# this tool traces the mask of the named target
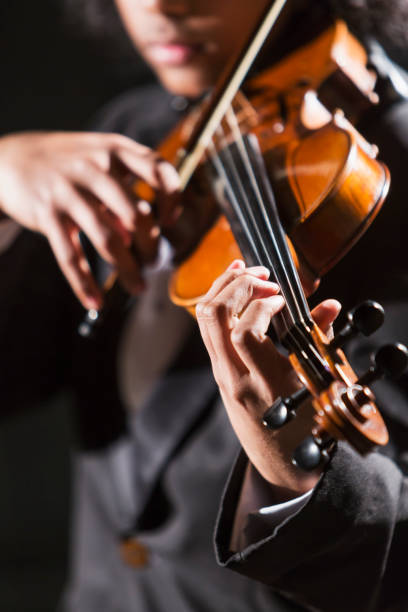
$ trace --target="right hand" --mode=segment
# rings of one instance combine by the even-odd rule
[[[157,223],[165,224],[171,222],[179,184],[176,170],[150,149],[118,134],[86,133],[36,133],[32,132],[0,137],[0,210],[27,228],[40,232],[47,237],[60,267],[75,293],[85,308],[99,308],[102,304],[102,294],[93,277],[79,240],[79,230],[84,232],[102,257],[116,268],[121,282],[130,293],[137,293],[144,287],[140,266],[129,249],[134,237],[141,261],[151,248],[153,234],[157,234]],[[158,194],[158,222],[144,204],[139,203],[129,187],[137,177],[147,182]]]

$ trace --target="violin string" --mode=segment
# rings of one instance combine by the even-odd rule
[[[261,185],[266,181],[259,168],[260,162],[259,156],[254,155],[253,147],[249,150],[251,143],[246,136],[245,142],[234,111],[231,107],[226,117],[238,148],[239,158],[247,177],[254,196],[250,199],[245,198],[243,203],[247,209],[247,214],[251,220],[252,224],[258,234],[269,264],[277,277],[290,312],[294,321],[305,323],[311,316],[287,245],[286,238],[279,220],[271,191],[265,191],[265,187],[261,190]],[[265,206],[265,200],[269,203],[268,212]],[[234,159],[229,154],[229,160]]]
[[[274,234],[271,235],[272,249],[267,247],[261,228],[263,225],[263,218],[259,219],[259,215],[255,215],[255,209],[247,197],[243,201],[249,217],[262,245],[264,254],[267,256],[262,263],[266,263],[271,270],[275,275],[276,279],[279,283],[290,315],[291,315],[293,324],[296,320],[294,312],[295,306],[290,298],[290,293],[288,290],[287,278],[285,278],[285,272],[280,260]],[[259,190],[259,186],[252,170],[251,164],[247,156],[238,122],[234,111],[230,107],[226,114],[226,119],[233,134],[239,155],[239,159],[242,165],[252,191],[252,201],[258,202],[262,199]],[[241,180],[240,186],[243,192],[247,193]],[[229,161],[233,163],[233,156],[229,155]],[[277,255],[276,259],[272,256],[272,252]],[[238,171],[236,172],[240,176]]]
[[[274,273],[274,268],[270,260],[266,249],[252,216],[247,212],[252,210],[248,200],[248,191],[243,184],[241,175],[232,156],[228,146],[224,146],[226,143],[226,137],[222,127],[218,127],[217,133],[220,142],[223,147],[222,155],[222,159],[213,143],[211,149],[211,159],[218,175],[223,181],[223,185],[227,193],[227,203],[231,205],[233,215],[229,214],[224,200],[224,211],[232,226],[238,242],[240,243],[240,237],[243,233],[245,239],[245,243],[241,249],[244,253],[248,250],[244,247],[249,247],[252,261],[249,263],[255,265],[266,265]],[[282,321],[286,332],[295,324],[296,320],[287,303],[287,313],[291,320],[284,316]],[[274,278],[279,284],[279,278]],[[248,261],[248,255],[246,252],[246,258]],[[238,223],[234,223],[237,219]]]
[[[251,186],[256,188],[257,197],[253,200],[245,198],[245,204],[250,206],[253,201],[253,208],[250,212],[255,216],[255,228],[263,228],[260,238],[264,241],[261,245],[277,268],[278,272],[283,273],[282,281],[290,292],[285,294],[286,308],[282,313],[289,312],[296,323],[300,323],[300,326],[295,324],[288,329],[287,322],[283,316],[283,320],[287,328],[286,342],[290,341],[291,350],[295,350],[297,356],[301,355],[310,372],[324,387],[332,382],[332,376],[327,370],[327,365],[324,359],[314,345],[309,332],[313,324],[310,312],[296,268],[287,243],[285,234],[278,213],[274,196],[259,149],[257,142],[242,134],[236,116],[231,107],[231,113],[226,118],[234,132],[234,136],[239,146],[240,159],[251,178]],[[299,318],[293,315],[293,306]],[[270,250],[269,245],[275,247]],[[233,155],[228,158],[233,160]]]
[[[232,226],[237,240],[242,252],[245,253],[247,261],[251,258],[250,265],[256,265],[265,264],[265,253],[262,255],[261,251],[265,251],[264,245],[260,245],[258,236],[256,232],[250,230],[248,220],[244,214],[245,208],[239,200],[247,199],[247,191],[244,187],[234,161],[231,156],[228,147],[225,147],[223,152],[225,156],[222,161],[213,143],[211,143],[210,158],[218,175],[223,180],[223,188],[227,193],[228,201],[223,200],[223,205],[224,211]],[[280,312],[275,325],[279,338],[287,334],[295,322],[293,316],[284,316]],[[221,128],[218,128],[217,133],[221,140],[225,142],[225,134]],[[233,213],[228,215],[227,204],[231,205]],[[243,233],[245,241],[242,246],[240,238]],[[240,185],[239,195],[237,195],[237,185]],[[291,315],[287,308],[287,315]],[[248,254],[248,246],[250,250],[250,254]]]
[[[232,166],[229,171],[238,174],[235,164],[232,160],[222,162],[220,157],[212,141],[208,147],[210,158],[215,168],[218,175],[223,180],[223,187],[227,193],[228,198],[234,210],[234,214],[238,220],[239,228],[243,228],[247,245],[250,246],[252,255],[255,259],[255,263],[260,264],[264,262],[253,239],[253,236],[249,229],[241,207],[236,196],[236,190],[234,190],[229,176],[227,175],[226,166]],[[301,354],[302,348],[302,342],[298,342],[298,338],[291,333],[291,329],[296,329],[294,325],[293,316],[290,322],[287,317],[281,312],[274,317],[274,327],[279,338],[291,336],[293,349],[299,354]],[[222,140],[225,140],[225,135],[221,128],[218,128],[217,133],[221,134]],[[239,196],[246,198],[246,191],[244,188]],[[285,310],[290,314],[286,304]],[[227,146],[224,151],[228,151],[227,156],[229,152]],[[234,218],[232,218],[230,223],[234,223]],[[224,209],[225,213],[229,212]],[[240,177],[237,181],[240,182]]]
[[[222,181],[240,228],[244,229],[246,239],[258,263],[266,261],[260,255],[259,246],[251,233],[237,194],[231,179],[235,180],[235,176],[238,176],[238,183],[241,187],[239,196],[248,202],[247,194],[230,150],[228,146],[224,146],[222,160],[212,140],[207,147],[207,151],[218,175]],[[290,340],[291,351],[294,350],[297,355],[303,355],[309,370],[313,375],[315,380],[321,379],[325,372],[321,356],[313,349],[308,336],[303,333],[300,328],[296,326],[296,320],[286,304],[285,310],[292,319],[291,323],[281,312],[275,318],[278,322],[278,336],[282,339],[282,332],[286,331],[285,338]],[[227,139],[222,127],[218,127],[217,133],[222,135],[220,139],[223,145],[227,145]],[[265,250],[264,243],[261,250]]]
[[[229,193],[233,193],[232,208],[240,223],[239,227],[243,228],[246,240],[251,241],[253,261],[253,265],[261,265],[265,263],[265,258],[264,247],[259,232],[252,230],[253,220],[248,214],[250,208],[250,204],[248,198],[248,193],[242,181],[242,175],[236,165],[230,150],[227,144],[227,140],[225,132],[221,125],[216,133],[221,136],[219,139],[223,147],[223,159],[220,157],[214,148],[213,155],[215,150],[215,156],[218,160],[224,176],[224,184],[227,185]],[[245,206],[241,205],[244,201]]]
[[[229,203],[230,203],[238,223],[237,225],[242,229],[245,235],[245,239],[251,252],[252,258],[254,259],[253,264],[262,264],[262,258],[259,252],[259,246],[256,241],[256,236],[249,231],[247,220],[243,214],[243,210],[238,201],[236,190],[233,189],[231,181],[228,175],[214,144],[213,140],[211,140],[207,147],[207,151],[219,178],[223,181],[223,189],[227,192]],[[234,220],[224,207],[224,211],[227,215],[231,224],[234,224]],[[218,135],[220,132],[220,128],[217,128]]]

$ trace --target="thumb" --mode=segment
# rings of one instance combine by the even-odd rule
[[[334,321],[337,317],[341,309],[341,304],[337,300],[331,299],[327,299],[314,308],[311,313],[314,321],[317,325],[325,334],[329,334],[331,330],[331,326]]]

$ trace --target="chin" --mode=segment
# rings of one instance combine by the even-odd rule
[[[199,97],[214,85],[215,80],[207,71],[199,70],[192,68],[184,67],[181,69],[167,69],[164,71],[158,71],[157,75],[164,87],[172,94],[194,99]]]

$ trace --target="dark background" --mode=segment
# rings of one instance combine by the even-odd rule
[[[76,129],[84,124],[99,106],[118,92],[147,77],[148,72],[129,44],[123,44],[120,51],[115,51],[111,39],[92,37],[92,31],[84,25],[81,30],[81,16],[75,15],[77,24],[69,10],[65,8],[62,0],[2,0],[0,4],[0,32],[1,92],[0,133],[24,129]]]
[[[71,428],[70,423],[69,398],[58,397],[32,412],[0,420],[0,612],[53,612],[56,608],[66,570],[70,498],[69,475]],[[0,0],[0,54],[1,74],[0,105],[0,134],[23,130],[67,129],[72,130],[83,128],[98,108],[116,94],[148,77],[148,73],[141,61],[124,46],[123,52],[112,53],[112,45],[103,40],[94,40],[86,30],[81,31],[77,24],[68,24],[60,0]]]
[[[70,446],[71,434],[69,397],[58,397],[34,411],[0,421],[0,612],[53,612],[56,608],[66,571],[70,498]],[[67,129],[72,130],[84,128],[97,109],[119,92],[151,77],[142,62],[124,45],[123,50],[113,53],[111,44],[104,39],[95,40],[76,24],[69,25],[60,0],[0,0],[0,56],[1,60],[0,119],[0,134],[23,130]]]

